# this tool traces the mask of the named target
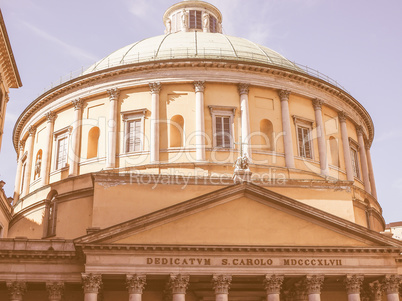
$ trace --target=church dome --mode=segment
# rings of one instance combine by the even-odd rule
[[[278,53],[266,47],[262,46],[243,38],[230,36],[218,33],[200,32],[195,31],[193,32],[179,32],[147,38],[124,47],[110,54],[93,65],[83,73],[86,74],[110,68],[119,66],[152,61],[167,61],[187,59],[212,59],[228,61],[239,61],[250,62],[279,67],[293,70],[302,71],[296,65]]]

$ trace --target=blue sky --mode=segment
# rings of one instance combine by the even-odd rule
[[[400,154],[402,147],[402,71],[402,0],[374,0],[211,0],[223,13],[223,26],[225,34],[246,38],[277,51],[292,61],[314,68],[336,80],[348,90],[369,112],[375,124],[375,140],[371,149],[379,199],[386,222],[402,221],[402,172],[402,159]],[[6,182],[5,190],[10,197],[13,191],[16,163],[16,155],[12,145],[11,134],[16,120],[25,107],[54,82],[73,71],[86,67],[117,49],[141,39],[161,34],[164,30],[162,20],[163,12],[177,0],[74,0],[66,1],[44,0],[0,0],[0,5],[6,24],[13,50],[24,86],[20,89],[11,91],[2,149],[0,155],[0,178]]]

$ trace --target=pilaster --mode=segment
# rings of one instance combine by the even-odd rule
[[[110,105],[108,125],[108,140],[107,144],[108,148],[106,163],[108,169],[112,169],[116,167],[117,140],[117,130],[118,120],[117,115],[120,92],[120,90],[116,88],[112,88],[114,89],[107,90],[109,97]]]
[[[290,121],[289,104],[289,97],[291,93],[289,90],[278,90],[278,94],[281,102],[281,106],[282,126],[284,146],[286,167],[289,168],[295,168],[294,156],[293,147],[291,127]]]

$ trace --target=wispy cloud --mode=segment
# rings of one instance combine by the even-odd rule
[[[145,0],[136,0],[134,1],[130,1],[128,4],[128,8],[130,13],[137,17],[142,18],[146,17],[147,16],[150,9],[150,6],[149,1]]]
[[[95,61],[99,59],[99,58],[92,54],[84,50],[73,45],[71,45],[51,35],[43,30],[36,27],[35,26],[24,21],[21,22],[30,30],[37,35],[44,39],[57,45],[61,47],[68,53],[77,58],[86,58],[92,60],[90,61]]]

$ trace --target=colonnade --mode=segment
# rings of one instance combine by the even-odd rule
[[[107,122],[107,141],[106,169],[116,169],[117,143],[118,129],[117,125],[119,121],[118,110],[120,90],[116,88],[107,91],[110,100],[109,115]],[[36,127],[30,126],[28,130],[28,138],[20,143],[21,147],[25,144],[26,159],[20,151],[16,178],[14,200],[18,200],[21,186],[21,178],[23,178],[22,191],[23,196],[29,193],[29,186],[31,182],[31,173],[34,155],[33,151]],[[194,84],[195,94],[195,134],[196,162],[205,162],[205,124],[204,99],[205,83],[197,80]],[[79,168],[80,158],[79,154],[81,138],[82,113],[84,102],[80,99],[76,99],[71,102],[74,108],[74,119],[72,123],[70,141],[71,145],[68,152],[68,162],[69,176],[75,176],[79,174]],[[277,90],[281,104],[281,116],[286,168],[295,168],[295,161],[292,129],[289,108],[289,99],[292,91],[284,90]],[[161,82],[149,83],[151,95],[151,120],[150,143],[150,163],[158,163],[160,148],[159,137],[160,133],[159,126],[159,100],[162,87]],[[249,158],[252,158],[252,149],[250,137],[251,132],[250,125],[249,100],[249,84],[242,83],[238,85],[241,127],[242,147],[243,152],[248,154]],[[362,174],[365,190],[376,197],[376,192],[371,157],[368,144],[364,136],[363,128],[359,125],[356,130],[357,132]],[[315,114],[315,120],[318,146],[320,169],[323,176],[329,176],[326,141],[322,113],[323,100],[313,98],[312,103]],[[52,134],[54,130],[54,121],[57,115],[50,110],[45,116],[47,121],[46,128],[46,140],[44,144],[42,163],[40,170],[41,186],[49,184],[49,177],[52,154]],[[339,111],[339,118],[346,171],[348,181],[355,181],[350,152],[349,138],[346,124],[347,114]],[[22,160],[26,160],[24,169]]]
[[[321,293],[324,285],[325,275],[307,275],[293,280],[291,285],[286,284],[284,275],[279,275],[269,274],[264,276],[260,287],[266,291],[266,301],[321,301]],[[385,293],[387,301],[399,301],[399,291],[401,278],[397,275],[387,275],[377,280],[364,283],[364,275],[346,275],[343,280],[344,290],[347,295],[348,301],[382,301]],[[179,301],[186,301],[186,293],[191,283],[191,276],[182,274],[170,274],[167,280],[163,293],[166,300]],[[82,284],[84,296],[84,301],[97,301],[103,286],[101,274],[84,274],[82,276]],[[142,296],[147,284],[146,275],[142,274],[126,274],[126,285],[129,301],[142,301]],[[232,275],[222,274],[216,274],[212,276],[211,289],[215,295],[215,301],[226,301],[230,300],[229,294],[232,281]],[[9,281],[7,285],[10,301],[22,301],[27,291],[27,283],[23,281]],[[49,301],[62,301],[65,288],[64,283],[59,281],[57,282],[46,282],[46,288]]]

